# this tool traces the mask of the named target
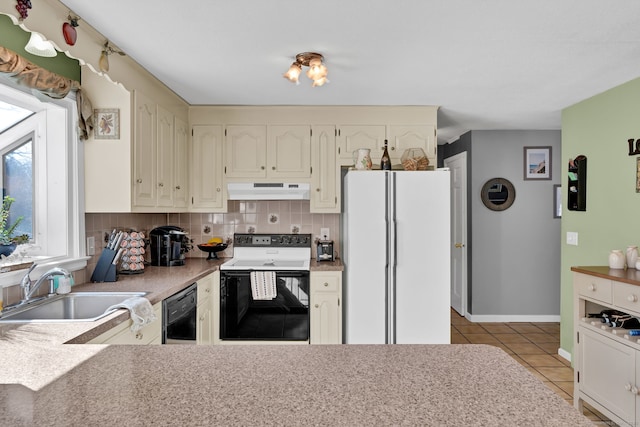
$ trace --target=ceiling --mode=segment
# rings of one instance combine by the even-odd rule
[[[513,129],[560,129],[561,109],[640,76],[640,1],[562,0],[517,1],[511,0],[326,0],[322,1],[296,0],[175,1],[139,0],[61,0],[69,8],[192,105],[439,105],[438,124],[439,142],[451,142],[467,130]],[[301,75],[299,87],[281,77],[299,52],[314,51],[324,54],[330,84],[312,89],[310,80]]]

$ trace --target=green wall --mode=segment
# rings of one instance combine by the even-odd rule
[[[573,341],[573,292],[571,266],[608,265],[608,255],[611,249],[624,249],[630,245],[640,245],[640,194],[636,192],[636,160],[639,156],[629,156],[627,139],[640,139],[640,79],[636,79],[563,110],[562,115],[563,206],[561,232],[561,348],[572,353]],[[585,212],[567,211],[566,206],[567,166],[569,159],[581,154],[587,156],[587,208]],[[578,233],[578,246],[566,246],[566,234],[570,231]]]
[[[0,13],[0,45],[12,50],[32,62],[48,70],[73,80],[80,82],[81,74],[79,61],[68,57],[65,53],[58,52],[58,56],[49,58],[33,55],[25,51],[24,48],[30,37],[30,33],[25,31],[17,25],[14,25],[11,19],[6,15]]]

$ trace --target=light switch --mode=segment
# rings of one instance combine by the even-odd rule
[[[567,232],[566,235],[566,242],[569,246],[570,245],[578,246],[578,233],[576,232]]]
[[[90,255],[95,255],[95,237],[93,236],[89,236],[91,237],[87,237],[87,245],[86,252],[87,250],[87,255],[92,256]]]

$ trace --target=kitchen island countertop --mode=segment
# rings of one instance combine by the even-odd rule
[[[310,425],[335,426],[376,425],[481,426],[591,426],[590,421],[499,348],[490,345],[449,345],[217,346],[134,346],[66,345],[57,346],[42,363],[32,367],[33,375],[44,374],[64,356],[59,347],[64,347],[70,352],[93,349],[92,355],[52,382],[37,390],[14,384],[0,385],[0,422],[4,425],[26,426],[171,425],[195,426],[218,425]]]

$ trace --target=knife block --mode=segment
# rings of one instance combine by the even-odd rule
[[[117,274],[116,265],[113,264],[113,261],[117,252],[116,250],[107,249],[103,249],[102,253],[95,268],[91,278],[91,282],[113,282],[117,281]]]

